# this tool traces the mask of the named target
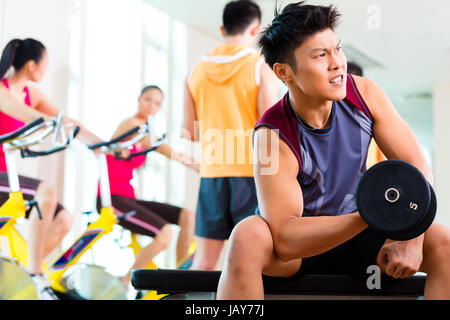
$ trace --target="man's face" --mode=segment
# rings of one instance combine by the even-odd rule
[[[337,101],[344,99],[346,95],[346,84],[347,62],[346,57],[341,48],[340,41],[331,29],[318,32],[307,38],[295,51],[296,66],[292,80],[306,95],[326,100]]]

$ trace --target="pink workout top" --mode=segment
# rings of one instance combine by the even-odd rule
[[[130,182],[133,177],[133,171],[138,168],[144,165],[146,157],[145,155],[135,157],[130,160],[120,160],[116,159],[113,155],[107,155],[106,158],[108,167],[108,171],[111,195],[117,195],[129,198],[135,198],[135,192]],[[143,150],[143,148],[138,149],[134,145],[130,152],[133,153],[138,152]],[[98,191],[98,196],[100,196],[100,185]]]
[[[0,135],[7,134],[16,130],[25,125],[25,123],[10,116],[0,111]],[[3,149],[3,145],[0,145],[0,172],[6,172],[7,170],[5,156]],[[31,102],[28,87],[24,87],[24,91],[26,95],[24,101],[26,105],[31,106]],[[9,81],[4,77],[1,81],[4,86],[9,90]]]

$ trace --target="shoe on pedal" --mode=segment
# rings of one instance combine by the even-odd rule
[[[35,274],[31,276],[34,283],[36,287],[37,295],[38,293],[39,300],[59,300],[58,298],[50,287],[50,284],[48,280],[44,275],[39,274]]]

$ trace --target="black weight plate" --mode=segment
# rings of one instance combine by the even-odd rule
[[[356,200],[358,209],[362,218],[374,229],[386,233],[404,233],[411,230],[423,220],[426,215],[430,202],[430,189],[427,181],[420,171],[409,163],[398,160],[388,160],[379,163],[370,168],[363,176],[358,185]],[[389,188],[394,188],[399,191],[400,196],[398,200],[394,203],[387,201],[385,196],[386,192]]]
[[[431,200],[426,217],[419,223],[419,225],[414,228],[410,231],[405,233],[393,234],[387,234],[388,238],[392,240],[404,241],[416,238],[428,230],[435,218],[437,209],[437,199],[434,191],[431,185],[429,185],[430,190],[431,194]]]

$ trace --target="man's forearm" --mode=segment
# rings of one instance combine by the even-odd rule
[[[274,241],[275,251],[281,260],[290,260],[314,256],[328,251],[349,240],[368,227],[368,226],[360,216],[359,213],[353,213],[337,216],[297,217],[294,217],[287,222],[280,228],[280,232],[274,232]]]

